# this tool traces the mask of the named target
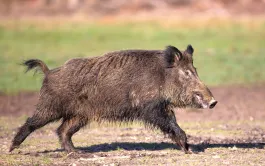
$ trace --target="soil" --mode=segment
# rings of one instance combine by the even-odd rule
[[[11,96],[0,94],[0,165],[70,165],[74,166],[81,165],[186,165],[209,165],[213,166],[228,165],[265,165],[265,101],[265,86],[259,85],[250,87],[242,86],[214,87],[210,88],[218,102],[217,106],[211,110],[176,110],[176,116],[181,127],[187,133],[188,141],[194,154],[185,155],[176,144],[157,130],[151,131],[140,124],[132,124],[130,125],[122,124],[118,126],[114,124],[104,124],[99,125],[93,123],[88,127],[76,133],[73,138],[73,142],[78,149],[80,153],[67,153],[60,149],[55,131],[59,124],[55,123],[46,126],[32,133],[22,144],[19,149],[14,150],[12,153],[7,152],[18,127],[24,123],[27,116],[31,116],[38,100],[38,93],[21,93]]]

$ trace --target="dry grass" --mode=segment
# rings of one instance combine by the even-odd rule
[[[189,135],[189,141],[192,145],[193,150],[197,154],[186,155],[166,137],[162,135],[159,131],[151,131],[146,129],[139,123],[118,125],[105,123],[99,126],[95,123],[83,130],[77,133],[73,138],[75,145],[84,153],[72,153],[68,154],[60,150],[56,134],[53,132],[59,124],[52,124],[38,130],[29,137],[25,141],[20,148],[11,153],[8,153],[8,148],[17,126],[23,123],[25,117],[16,118],[7,117],[0,119],[1,128],[0,133],[1,150],[0,151],[0,164],[3,165],[94,165],[219,165],[265,165],[265,150],[264,143],[265,139],[264,130],[264,122],[260,121],[245,122],[245,121],[228,123],[222,122],[188,123],[181,122],[180,124]]]

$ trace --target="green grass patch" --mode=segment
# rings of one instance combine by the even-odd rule
[[[226,84],[251,84],[265,81],[265,55],[263,57],[265,41],[265,20],[256,26],[250,26],[246,23],[237,23],[229,22],[222,26],[191,27],[177,26],[164,27],[156,23],[122,24],[105,25],[101,24],[86,24],[80,25],[66,24],[62,26],[55,26],[48,28],[28,23],[16,23],[15,26],[8,26],[0,25],[0,91],[7,93],[15,93],[19,91],[35,91],[39,89],[41,85],[41,75],[37,75],[33,78],[33,73],[25,74],[22,72],[26,69],[19,65],[23,60],[31,58],[37,58],[46,62],[50,69],[61,65],[70,58],[81,57],[97,56],[109,51],[134,48],[143,49],[161,49],[170,44],[184,50],[188,44],[192,44],[195,49],[195,65],[198,69],[199,76],[207,84],[213,86]]]

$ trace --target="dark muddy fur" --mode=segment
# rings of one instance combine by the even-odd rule
[[[34,115],[21,127],[16,135],[10,148],[11,151],[19,146],[30,133],[48,123],[62,119],[62,123],[57,130],[57,133],[62,146],[67,152],[74,151],[74,147],[71,138],[74,133],[92,121],[127,122],[131,122],[137,120],[143,121],[147,126],[160,129],[165,134],[169,134],[173,141],[180,145],[185,152],[188,153],[188,146],[185,132],[178,126],[173,109],[175,107],[199,107],[194,98],[191,90],[188,86],[192,85],[198,93],[200,87],[202,99],[198,98],[203,101],[212,97],[207,87],[200,83],[188,83],[181,81],[177,69],[192,65],[192,54],[190,45],[183,53],[173,46],[169,46],[164,50],[128,50],[112,52],[108,53],[101,57],[72,59],[66,62],[63,66],[50,70],[41,60],[29,60],[24,62],[28,70],[38,67],[45,73],[42,87],[41,87],[39,99]]]

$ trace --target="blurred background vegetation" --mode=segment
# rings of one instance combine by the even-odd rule
[[[36,91],[40,88],[42,75],[24,74],[25,69],[19,65],[22,61],[31,58],[42,59],[51,69],[60,66],[68,59],[78,57],[100,56],[109,51],[125,49],[163,49],[167,45],[172,45],[184,50],[188,44],[192,44],[195,50],[195,65],[202,80],[210,86],[248,84],[259,84],[265,82],[265,58],[264,54],[265,38],[265,2],[261,0],[237,0],[233,1],[227,0],[218,0],[214,1],[206,0],[133,0],[129,1],[125,0],[0,0],[0,91],[4,93],[16,93],[20,91]]]

